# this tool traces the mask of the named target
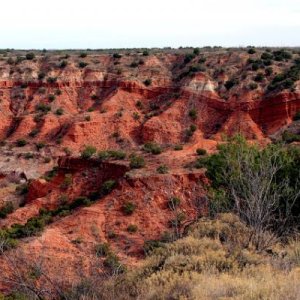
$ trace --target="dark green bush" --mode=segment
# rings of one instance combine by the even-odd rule
[[[113,159],[122,160],[126,158],[126,153],[122,151],[116,150],[108,150],[106,151],[102,151],[98,152],[98,158],[101,160]]]
[[[284,142],[289,143],[296,142],[300,142],[300,135],[298,134],[296,134],[286,131],[282,134],[282,138]]]
[[[108,256],[111,252],[110,245],[107,243],[102,243],[100,244],[96,244],[94,250],[97,257],[104,257]]]
[[[36,144],[36,148],[38,151],[45,147],[46,146],[44,142],[39,142],[37,143]]]
[[[195,54],[186,54],[185,58],[184,59],[184,63],[187,64],[192,61],[195,57]]]
[[[145,87],[146,86],[150,86],[152,84],[152,80],[150,79],[146,79],[144,82]]]
[[[55,99],[56,98],[55,95],[51,94],[47,96],[49,97],[48,98],[50,102],[53,102]]]
[[[113,56],[113,58],[118,59],[119,59],[123,56],[117,53],[114,53]]]
[[[91,202],[89,198],[82,196],[78,197],[74,200],[74,201],[69,204],[69,209],[71,209],[72,210],[82,206],[90,206],[91,204]]]
[[[269,60],[273,59],[273,55],[272,54],[268,52],[264,52],[263,54],[262,52],[261,59],[265,60]]]
[[[161,153],[162,151],[161,147],[157,144],[154,142],[148,142],[144,144],[143,149],[145,151],[149,153],[151,153],[155,155],[157,155]]]
[[[143,52],[143,56],[149,56],[149,51],[148,50],[144,50]]]
[[[249,88],[250,90],[254,90],[258,88],[258,84],[253,82],[249,84]]]
[[[55,112],[55,114],[59,116],[63,115],[64,111],[62,108],[58,108]]]
[[[127,230],[129,233],[136,233],[138,230],[138,226],[133,224],[129,224],[131,225],[128,225]]]
[[[61,63],[59,65],[60,68],[63,69],[68,65],[68,62],[65,60],[61,61]]]
[[[41,103],[42,104],[37,104],[35,108],[36,108],[36,111],[39,111],[45,113],[49,112],[51,109],[51,107],[49,105]]]
[[[199,148],[197,149],[196,150],[197,155],[201,155],[200,156],[208,154],[207,153],[207,151],[205,149]]]
[[[35,58],[35,54],[32,52],[26,54],[26,59],[29,60],[33,60]]]
[[[86,58],[87,57],[87,53],[83,52],[81,53],[80,53],[79,57],[82,58]]]
[[[174,148],[175,151],[179,151],[183,149],[183,146],[181,145],[175,145]]]
[[[180,198],[176,197],[172,197],[168,202],[168,207],[173,210],[174,209],[178,207],[179,207],[179,206],[181,202]]]
[[[57,82],[57,77],[48,77],[47,80],[48,83],[53,84]]]
[[[263,73],[259,73],[254,77],[254,81],[259,82],[263,81],[264,77]]]
[[[89,159],[90,158],[96,153],[97,149],[95,147],[91,146],[85,146],[84,150],[81,153],[81,158],[85,159]]]
[[[256,53],[256,50],[254,48],[250,48],[248,51],[248,54],[252,54],[251,55]]]
[[[16,146],[19,147],[24,147],[27,143],[28,142],[24,139],[18,139],[16,142]]]
[[[78,68],[84,68],[89,64],[85,62],[80,61],[82,62],[79,62],[78,66],[80,67]]]
[[[293,120],[296,121],[300,120],[300,109],[299,112],[298,110],[294,116]]]
[[[14,206],[12,202],[6,202],[3,207],[0,208],[0,218],[6,218],[6,216],[14,211]]]
[[[125,215],[132,215],[136,208],[136,204],[132,202],[128,201],[129,202],[125,202],[122,207],[122,210]]]
[[[145,161],[143,157],[141,156],[133,155],[132,157],[131,155],[130,162],[130,166],[132,169],[136,169],[143,168],[145,165]]]
[[[227,90],[230,90],[233,86],[237,84],[237,80],[235,79],[231,79],[227,81],[226,81],[224,85]]]
[[[166,165],[161,165],[157,168],[157,172],[160,174],[167,174],[169,169],[168,168]]]
[[[116,186],[116,181],[114,180],[108,180],[104,182],[101,187],[100,191],[101,195],[106,195],[110,193]]]
[[[192,108],[189,112],[189,116],[192,120],[196,120],[197,118],[197,110],[193,108],[193,110]]]

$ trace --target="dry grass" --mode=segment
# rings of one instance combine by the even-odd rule
[[[279,244],[274,247],[272,255],[265,253],[256,253],[249,242],[250,231],[235,215],[225,214],[214,220],[202,220],[192,227],[187,237],[167,245],[163,248],[157,250],[145,260],[145,264],[137,270],[127,273],[117,285],[113,284],[112,289],[117,289],[116,294],[121,295],[120,299],[197,299],[201,300],[208,299],[276,299],[300,299],[300,244],[297,240],[292,242],[284,248]]]

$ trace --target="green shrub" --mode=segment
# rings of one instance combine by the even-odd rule
[[[85,62],[80,61],[82,62],[79,62],[78,66],[80,67],[78,68],[84,68],[89,64]]]
[[[104,182],[101,187],[100,191],[101,195],[106,195],[110,193],[116,186],[116,181],[114,180],[108,180]]]
[[[131,224],[127,227],[127,231],[130,233],[136,233],[138,230],[138,226],[133,224]]]
[[[291,133],[287,131],[284,131],[283,135],[282,133],[282,138],[284,142],[289,143],[296,142],[300,142],[300,135],[298,134]]]
[[[0,208],[0,218],[6,218],[6,216],[14,211],[14,207],[12,202],[6,202],[3,207]]]
[[[64,114],[64,110],[62,108],[58,108],[55,112],[56,115],[59,116],[63,115]]]
[[[149,255],[150,254],[156,249],[164,246],[165,245],[161,242],[157,240],[148,240],[144,242],[144,244],[143,249],[146,255]]]
[[[113,159],[122,160],[126,158],[126,153],[122,151],[114,150],[108,150],[106,151],[102,151],[98,152],[98,158],[101,160]]]
[[[299,112],[298,110],[294,116],[293,120],[296,121],[300,120],[300,109]]]
[[[36,142],[36,147],[38,151],[46,146],[44,142],[38,142],[37,144]]]
[[[174,148],[175,151],[178,151],[183,150],[183,146],[181,145],[175,145]]]
[[[144,144],[143,149],[145,151],[149,153],[151,153],[155,155],[157,155],[161,153],[162,151],[161,147],[157,144],[153,142],[148,142]]]
[[[262,52],[261,59],[265,60],[269,60],[273,59],[273,55],[272,54],[268,52],[264,52],[263,54]]]
[[[167,174],[169,169],[168,168],[166,165],[161,165],[157,168],[157,172],[160,174]]]
[[[273,52],[274,58],[277,62],[278,61],[288,60],[292,58],[292,54],[289,52],[283,49],[279,50]]]
[[[97,149],[95,147],[91,146],[85,146],[84,150],[81,153],[81,158],[85,159],[89,159],[90,158],[96,153]]]
[[[199,48],[195,48],[193,51],[194,56],[195,55],[199,55],[200,53],[200,49]]]
[[[119,59],[123,56],[118,53],[114,53],[113,56],[113,58],[118,59]]]
[[[192,120],[196,120],[197,118],[197,113],[196,109],[191,109],[189,112],[189,116]]]
[[[16,146],[19,147],[25,147],[23,146],[27,145],[27,141],[24,139],[18,139],[16,142]]]
[[[139,120],[140,119],[140,115],[136,112],[134,112],[133,115],[134,120]]]
[[[60,68],[63,69],[68,65],[68,62],[65,60],[61,61],[61,63],[59,65]]]
[[[28,184],[24,183],[24,184],[19,185],[16,187],[16,191],[18,195],[24,195],[28,193]]]
[[[148,50],[144,50],[143,52],[143,56],[149,56],[149,51]]]
[[[265,72],[266,76],[269,76],[273,74],[273,68],[271,67],[269,67],[265,69]]]
[[[129,202],[125,202],[122,207],[122,210],[125,215],[132,215],[136,208],[136,204],[132,202],[128,201]]]
[[[35,58],[35,54],[31,52],[26,54],[26,59],[29,60],[33,60]]]
[[[48,100],[51,102],[53,102],[55,99],[56,98],[55,95],[51,94],[49,95],[48,96]]]
[[[150,79],[146,79],[144,82],[145,87],[146,86],[150,86],[152,84],[152,80]]]
[[[168,207],[173,210],[174,209],[178,207],[179,207],[179,206],[181,202],[180,198],[176,197],[172,197],[168,202]]]
[[[79,57],[82,58],[86,58],[87,57],[87,53],[83,52],[81,53],[80,53]]]
[[[66,189],[71,185],[73,180],[72,178],[72,174],[65,174],[64,180],[63,181],[61,185],[59,186],[63,189]]]
[[[132,169],[136,169],[143,168],[145,165],[145,161],[143,157],[141,156],[133,155],[132,157],[131,155],[130,162],[130,166]]]
[[[248,51],[248,54],[252,54],[251,55],[256,53],[256,50],[254,48],[250,48]]]
[[[131,68],[135,68],[139,66],[138,62],[132,62],[130,65]]]
[[[24,154],[24,158],[27,160],[34,158],[34,154],[30,152]]]
[[[48,77],[47,80],[48,83],[53,84],[57,82],[57,77]]]
[[[51,109],[51,107],[49,105],[41,103],[42,104],[37,104],[35,108],[36,108],[36,111],[39,111],[45,113],[49,112]]]
[[[126,268],[120,263],[119,258],[114,254],[112,253],[111,252],[103,262],[103,265],[107,268],[108,268],[111,273],[114,274],[119,274],[125,272]]]
[[[40,72],[38,75],[38,79],[41,80],[45,78],[46,74],[44,72]]]
[[[193,60],[195,58],[195,54],[186,54],[184,59],[184,63],[187,64]]]
[[[100,244],[96,244],[94,250],[97,257],[104,257],[108,256],[111,252],[110,245],[107,243],[102,243]]]
[[[254,77],[254,81],[259,82],[263,81],[264,77],[264,74],[263,73],[259,73]]]
[[[89,198],[82,196],[78,197],[74,200],[74,201],[69,204],[69,208],[72,210],[82,206],[90,206],[91,204],[91,202]]]
[[[196,149],[197,156],[198,155],[202,156],[207,154],[207,151],[205,149],[200,148]]]
[[[249,84],[249,88],[250,90],[254,90],[258,88],[258,84],[254,82],[253,82]]]
[[[237,80],[235,79],[231,79],[227,81],[226,81],[224,85],[227,90],[230,90],[233,86],[237,84]]]

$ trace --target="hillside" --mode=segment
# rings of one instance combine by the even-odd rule
[[[217,152],[220,145],[226,143],[228,137],[241,133],[250,143],[265,146],[273,142],[283,141],[287,144],[300,145],[300,49],[254,48],[249,47],[232,49],[218,48],[186,49],[154,49],[63,51],[38,51],[2,50],[0,54],[0,141],[0,246],[5,255],[0,256],[0,261],[7,276],[15,273],[8,257],[14,257],[26,269],[32,262],[41,264],[54,285],[67,286],[80,282],[82,276],[92,276],[96,273],[114,275],[124,268],[140,268],[148,246],[155,241],[174,242],[175,247],[187,233],[201,217],[208,217],[211,208],[209,193],[213,180],[206,175],[206,170],[199,160]],[[261,268],[273,268],[266,255],[259,253],[251,264],[262,260]],[[204,241],[219,254],[226,255],[220,241]],[[0,278],[0,290],[6,293],[10,290],[11,282]],[[109,245],[110,256],[102,255],[108,248],[102,245]],[[161,299],[149,294],[147,299]],[[254,256],[255,250],[246,247]],[[32,281],[38,281],[34,274]],[[284,276],[279,270],[278,277]],[[149,279],[153,285],[156,280]]]

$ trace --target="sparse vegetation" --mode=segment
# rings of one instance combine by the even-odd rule
[[[151,153],[155,155],[157,155],[161,153],[162,151],[161,147],[157,144],[154,142],[148,142],[144,144],[143,149],[145,151],[149,153]]]
[[[149,86],[152,84],[152,80],[151,79],[147,79],[144,81],[144,85],[148,87]]]
[[[27,145],[27,141],[24,139],[18,139],[16,142],[16,146],[19,147],[25,147],[23,146]]]
[[[169,170],[169,168],[165,165],[161,165],[157,168],[157,172],[160,174],[167,174]]]
[[[132,215],[136,208],[136,204],[134,202],[128,201],[129,202],[125,202],[122,207],[122,210],[125,215]]]
[[[130,166],[132,169],[136,169],[143,168],[145,165],[145,161],[143,157],[141,156],[135,155],[131,155],[130,160]]]
[[[98,158],[101,160],[114,159],[118,160],[122,160],[126,158],[126,153],[122,151],[116,150],[109,150],[105,151],[102,151],[98,152]]]
[[[91,146],[86,146],[82,152],[81,153],[81,158],[85,159],[89,159],[90,158],[96,153],[97,149],[95,147]]]

